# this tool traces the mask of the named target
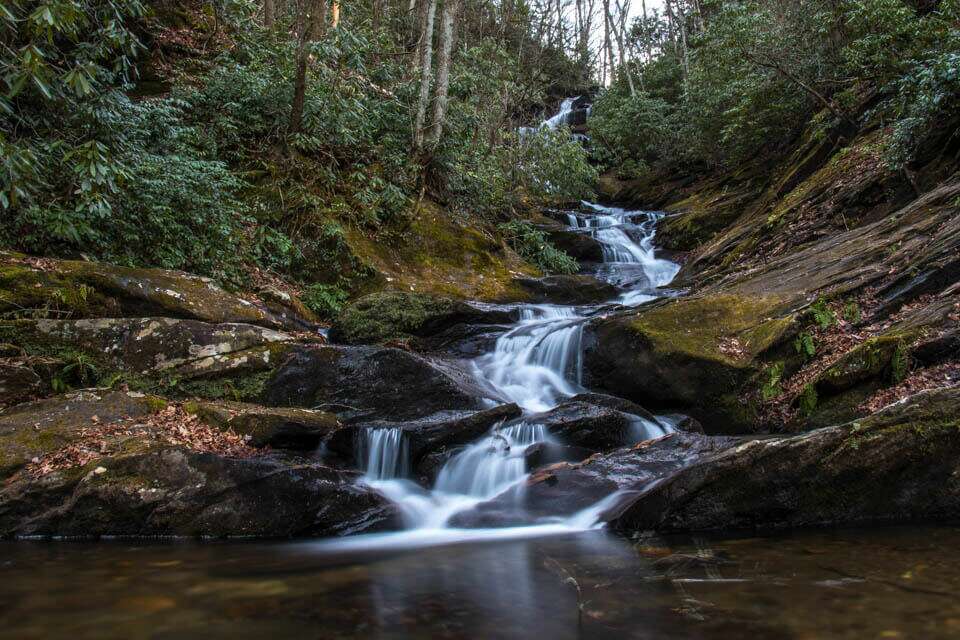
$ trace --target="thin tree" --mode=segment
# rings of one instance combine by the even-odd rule
[[[420,27],[420,39],[417,49],[417,54],[420,77],[419,93],[413,135],[413,154],[418,157],[422,155],[424,146],[426,118],[429,104],[432,75],[433,42],[433,34],[437,0],[421,0],[419,21]]]
[[[445,119],[448,102],[448,95],[455,26],[461,5],[461,0],[444,0],[439,37],[439,48],[432,121],[426,139],[427,148],[434,149],[439,143]]]

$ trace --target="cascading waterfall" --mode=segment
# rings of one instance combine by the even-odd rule
[[[561,399],[581,392],[582,373],[581,346],[584,318],[576,308],[551,305],[532,305],[521,309],[521,318],[516,327],[499,338],[493,352],[477,359],[473,363],[475,374],[504,399],[516,403],[525,410],[533,412],[545,411],[555,406]]]
[[[592,308],[541,304],[522,306],[518,323],[497,339],[494,350],[472,361],[474,376],[488,391],[491,399],[516,403],[525,411],[527,418],[494,427],[486,436],[455,453],[441,469],[432,489],[425,489],[411,480],[409,452],[402,428],[373,428],[362,431],[359,463],[365,471],[364,480],[396,504],[409,530],[395,534],[380,534],[343,545],[360,548],[380,545],[393,547],[474,539],[495,539],[577,531],[593,527],[614,495],[560,522],[499,529],[469,530],[450,528],[452,517],[511,490],[519,500],[527,477],[525,451],[530,445],[551,440],[544,426],[530,419],[531,414],[547,411],[565,399],[582,392],[582,330]],[[627,210],[584,202],[582,212],[567,213],[570,229],[589,233],[602,244],[604,262],[596,276],[630,289],[614,303],[630,305],[654,298],[656,288],[670,283],[680,266],[655,256],[653,240],[660,214]],[[632,441],[658,437],[675,430],[671,420],[653,421],[636,416],[632,426]],[[543,123],[543,128],[555,128],[565,123],[576,99],[567,98],[556,115]]]

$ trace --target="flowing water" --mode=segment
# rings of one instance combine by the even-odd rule
[[[491,529],[451,527],[452,518],[498,496],[507,496],[519,504],[527,475],[524,453],[531,444],[552,441],[545,427],[536,421],[538,413],[548,411],[566,399],[585,391],[582,379],[582,339],[585,322],[612,307],[638,304],[661,295],[657,288],[669,284],[680,268],[676,263],[656,257],[653,240],[660,213],[627,210],[584,202],[579,210],[566,213],[570,230],[591,234],[602,246],[603,263],[592,268],[597,277],[623,288],[624,294],[607,304],[581,307],[543,304],[519,306],[519,322],[498,338],[492,351],[473,360],[471,369],[494,403],[514,402],[526,412],[521,420],[496,426],[485,436],[453,455],[440,470],[430,490],[414,482],[402,428],[362,430],[358,465],[365,470],[365,481],[398,506],[405,526],[405,531],[357,536],[322,543],[323,547],[341,550],[410,548],[467,541],[484,541],[561,535],[597,527],[599,516],[615,495],[567,518],[544,518],[530,526]],[[655,422],[636,415],[628,444],[672,432],[675,422],[667,417]]]

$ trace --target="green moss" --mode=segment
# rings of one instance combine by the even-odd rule
[[[765,351],[781,340],[792,324],[791,316],[772,318],[783,304],[779,297],[764,296],[715,295],[681,299],[639,314],[632,323],[632,329],[650,341],[656,350],[666,353],[672,352],[725,363],[729,365],[742,366],[754,356]],[[743,356],[729,355],[720,350],[724,339],[737,339],[743,350]]]
[[[353,303],[344,310],[337,319],[334,330],[337,340],[349,343],[374,343],[405,338],[418,334],[425,324],[432,319],[455,312],[460,303],[449,299],[430,295],[396,292],[380,292],[363,297]]]
[[[813,414],[817,407],[818,403],[818,396],[816,388],[813,384],[807,384],[803,389],[798,399],[798,404],[800,413],[805,416],[809,416]]]
[[[908,373],[909,361],[909,344],[912,340],[912,334],[893,334],[873,337],[856,346],[818,376],[815,383],[820,393],[835,393],[851,388],[868,380],[880,380],[886,376],[893,384],[902,381]]]
[[[253,373],[248,373],[227,377],[184,381],[171,384],[170,389],[176,394],[216,400],[223,399],[239,401],[246,401],[255,400],[262,396],[266,384],[273,374],[272,370]]]

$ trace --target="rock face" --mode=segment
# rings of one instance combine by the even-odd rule
[[[529,423],[544,425],[549,433],[565,444],[595,451],[605,451],[625,445],[629,440],[633,418],[629,415],[617,410],[585,402],[568,401],[547,412],[526,417]]]
[[[565,230],[553,230],[548,232],[548,239],[554,246],[581,262],[590,262],[599,263],[603,261],[603,245],[589,234]]]
[[[790,341],[797,331],[795,319],[779,297],[757,298],[745,296],[718,295],[675,299],[651,307],[598,320],[589,326],[589,347],[584,354],[588,383],[657,408],[674,409],[696,417],[708,432],[750,432],[755,428],[756,408],[742,402],[740,398],[744,386],[766,366],[761,358],[779,349],[790,353]]]
[[[322,440],[339,428],[340,424],[335,415],[325,412],[299,408],[274,408],[239,402],[219,401],[187,403],[187,410],[197,415],[206,423],[247,437],[250,446],[261,448],[266,447],[307,452],[316,451]]]
[[[268,456],[234,457],[196,450],[160,437],[155,420],[167,410],[164,399],[131,392],[86,392],[23,404],[0,413],[0,537],[33,536],[241,536],[342,535],[396,525],[394,510],[381,496],[356,484],[356,473],[333,470],[309,459],[279,458]],[[233,421],[259,412],[250,406],[230,405]]]
[[[479,393],[471,393],[473,382],[466,374],[406,351],[395,348],[297,345],[291,348],[266,386],[262,397],[265,403],[274,406],[291,406],[323,409],[336,414],[341,420],[352,422],[363,420],[407,420],[421,418],[446,410],[479,409]]]
[[[293,536],[344,535],[394,526],[395,512],[381,496],[354,483],[355,475],[312,464],[294,464],[268,458],[232,459],[206,453],[197,453],[178,447],[163,447],[142,453],[102,458],[81,468],[54,472],[38,479],[19,479],[0,488],[0,536],[180,536],[226,537],[230,536],[285,537]]]
[[[569,516],[594,505],[609,496],[617,495],[610,502],[609,508],[615,511],[618,506],[633,499],[641,491],[653,483],[704,457],[732,446],[737,440],[725,437],[708,437],[677,432],[661,438],[603,454],[596,454],[576,463],[562,462],[548,466],[532,473],[522,493],[509,492],[456,517],[454,525],[474,527],[519,525],[533,522],[540,518],[555,516]]]
[[[505,404],[491,409],[465,414],[458,412],[453,415],[442,413],[418,420],[400,423],[384,421],[366,422],[346,426],[333,433],[327,442],[328,449],[346,461],[354,461],[357,457],[357,446],[365,431],[369,429],[398,428],[402,430],[412,466],[417,469],[424,458],[430,456],[446,457],[452,452],[484,435],[496,425],[521,416],[521,411],[516,404]]]
[[[491,306],[481,307],[464,302],[431,295],[400,292],[378,292],[358,299],[341,312],[331,330],[331,339],[337,342],[352,344],[378,343],[414,337],[424,338],[446,331],[457,325],[494,324],[510,323],[513,319],[511,311]]]
[[[588,275],[554,275],[541,278],[522,278],[517,280],[518,284],[530,293],[531,302],[560,304],[583,305],[607,301],[617,296],[621,291],[614,286]]]
[[[35,261],[18,254],[4,253],[0,255],[0,312],[10,309],[46,309],[55,316],[67,313],[75,318],[162,316],[200,320],[213,323],[248,323],[279,329],[308,330],[316,327],[315,318],[298,303],[292,302],[288,305],[274,296],[269,305],[230,294],[209,279],[181,272],[158,269],[129,268],[89,262],[46,259]]]
[[[652,529],[663,531],[722,529],[744,529],[919,520],[947,521],[960,515],[960,388],[923,392],[861,420],[792,437],[758,440],[737,446],[687,468],[645,492],[613,518],[612,525],[622,533]]]

